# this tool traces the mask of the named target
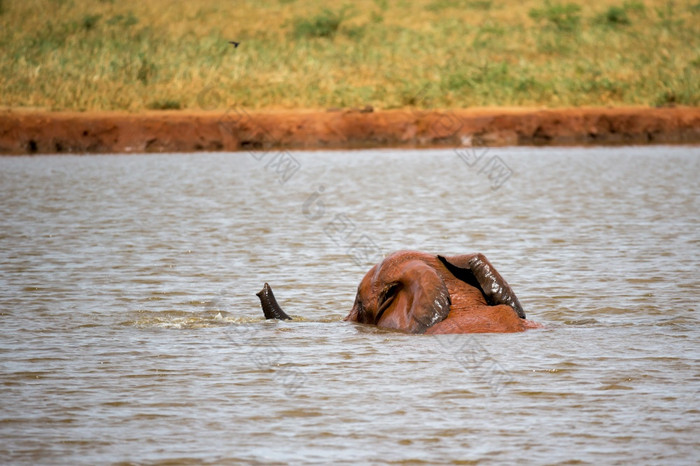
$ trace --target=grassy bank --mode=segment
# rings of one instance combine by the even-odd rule
[[[700,1],[599,1],[594,8],[577,1],[421,0],[358,0],[329,11],[322,6],[328,2],[301,0],[196,1],[136,0],[0,0],[0,105],[72,110],[221,109],[236,105],[254,109],[275,108],[379,107],[463,108],[475,106],[688,105],[700,105]],[[236,49],[228,40],[240,41]]]

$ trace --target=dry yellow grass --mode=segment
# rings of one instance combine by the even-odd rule
[[[600,1],[592,8],[582,2],[469,0],[358,0],[325,12],[325,2],[306,0],[228,1],[41,0],[13,1],[0,1],[0,105],[82,110],[167,108],[220,109],[235,105],[251,108],[317,108],[373,105],[378,108],[419,107],[635,105],[700,104],[700,1]],[[240,41],[236,49],[227,40]]]

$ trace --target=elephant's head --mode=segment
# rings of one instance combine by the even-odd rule
[[[412,333],[423,333],[430,327],[446,318],[450,311],[451,302],[448,288],[434,264],[427,260],[427,254],[400,251],[390,255],[368,272],[359,285],[354,305],[345,320],[361,323],[374,324],[379,327],[402,330]]]

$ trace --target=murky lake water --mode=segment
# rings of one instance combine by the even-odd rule
[[[700,147],[618,148],[515,148],[454,152],[449,150],[258,154],[0,157],[0,341],[1,369],[0,458],[10,463],[194,463],[407,462],[448,463],[460,461],[697,464],[700,459],[700,325],[698,317],[700,254]],[[483,251],[514,288],[530,317],[548,328],[509,335],[411,336],[340,322],[351,307],[359,280],[381,254],[398,249],[415,249],[450,254]],[[267,280],[294,322],[264,322],[256,294]]]

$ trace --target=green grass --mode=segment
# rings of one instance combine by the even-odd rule
[[[179,2],[164,0],[31,0],[12,2],[0,0],[0,105],[64,110],[225,109],[235,105],[253,109],[356,107],[371,105],[377,108],[461,108],[479,106],[700,105],[700,3],[696,1],[597,1],[593,8],[583,1],[425,0],[356,0],[328,8],[328,2],[305,0],[265,0]],[[237,49],[228,43],[229,39],[241,42]]]
[[[177,100],[157,100],[150,102],[147,106],[147,108],[157,110],[176,110],[181,109],[181,103]]]
[[[335,36],[346,17],[347,7],[346,7],[337,12],[331,10],[325,9],[320,13],[309,18],[301,17],[295,18],[294,23],[293,34],[296,39],[331,38]]]
[[[530,17],[539,23],[544,23],[544,25],[540,24],[540,27],[548,28],[552,28],[558,32],[573,32],[578,30],[581,17],[580,18],[581,7],[574,3],[552,3],[545,1],[543,8],[532,8],[529,12]]]

